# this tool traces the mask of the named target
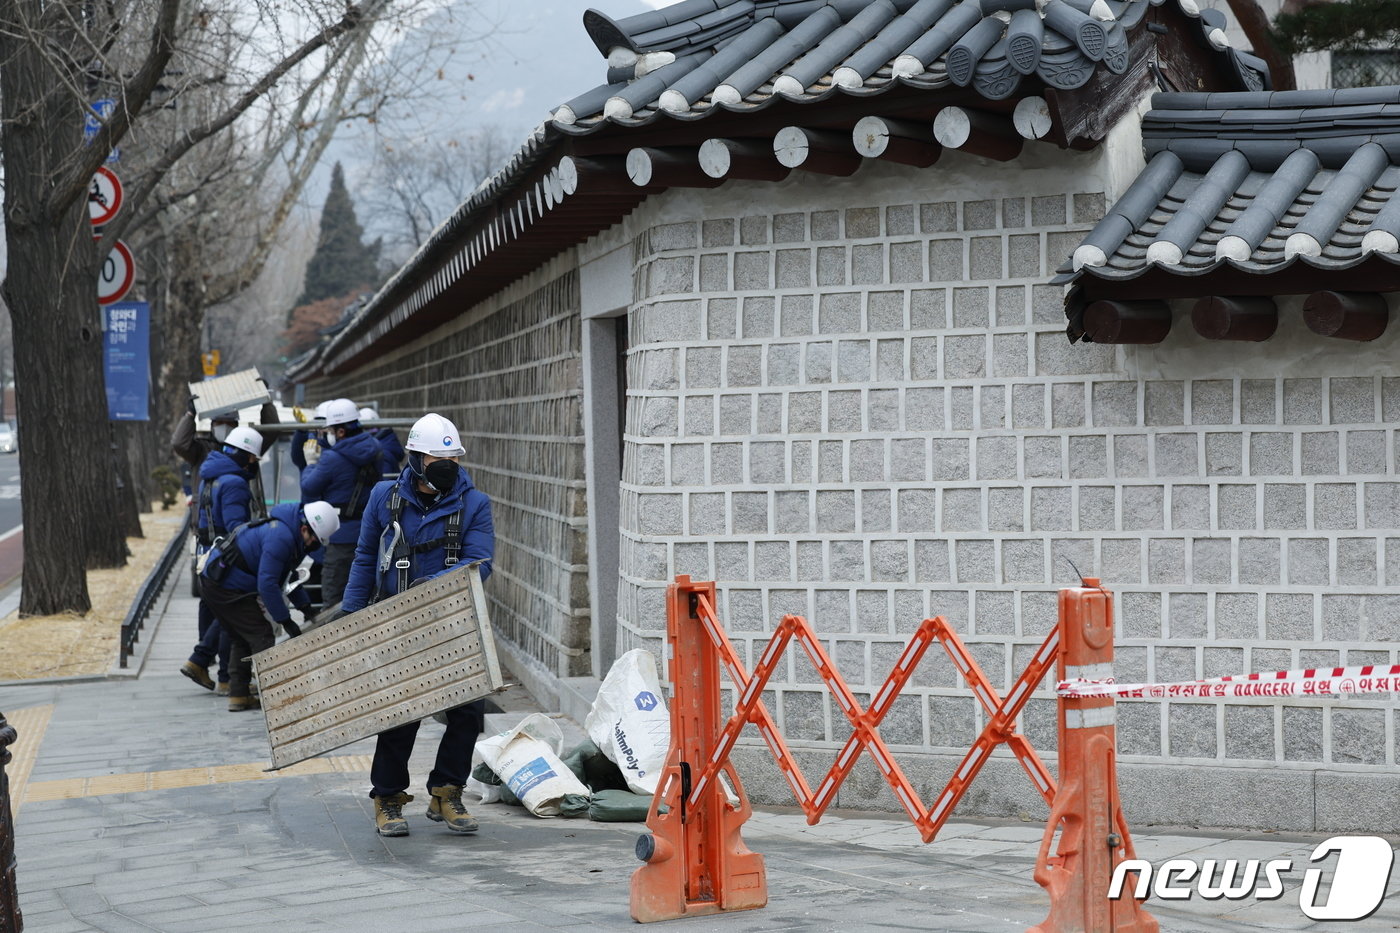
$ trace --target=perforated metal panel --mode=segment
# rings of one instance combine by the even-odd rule
[[[273,768],[281,768],[406,723],[412,722],[486,696],[504,687],[479,573],[475,563],[284,642],[253,657],[271,746]]]
[[[227,375],[188,384],[191,395],[195,397],[196,417],[203,418],[263,403],[271,399],[270,392],[256,369],[250,369]]]

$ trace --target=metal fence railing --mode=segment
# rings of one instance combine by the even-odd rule
[[[187,512],[180,528],[163,551],[159,560],[141,586],[122,624],[121,630],[119,666],[124,669],[139,637],[139,633],[171,573],[177,565],[184,552],[187,538],[190,528],[190,516]]]

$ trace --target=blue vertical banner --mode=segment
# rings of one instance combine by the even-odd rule
[[[145,302],[115,302],[104,307],[104,371],[109,420],[134,421],[149,421],[149,304]]]

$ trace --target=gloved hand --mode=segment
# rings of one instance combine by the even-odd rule
[[[293,621],[290,618],[281,624],[290,637],[296,637],[302,634],[301,628]]]
[[[318,462],[321,452],[321,447],[319,443],[315,438],[311,438],[303,443],[303,450],[306,462],[310,465]]]

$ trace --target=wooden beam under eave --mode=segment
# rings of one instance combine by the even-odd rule
[[[1278,311],[1274,301],[1267,297],[1231,297],[1209,296],[1200,299],[1194,304],[1191,314],[1192,325],[1200,336],[1213,340],[1244,341],[1258,342],[1269,339],[1275,332],[1278,324]]]
[[[792,170],[777,161],[771,144],[764,141],[748,139],[712,138],[702,143],[698,151],[698,162],[702,170],[712,178],[723,179],[773,181],[782,181]]]
[[[1083,314],[1083,326],[1085,334],[1092,342],[1106,344],[1152,344],[1161,342],[1169,333],[1172,321],[1170,309],[1165,301],[1125,301],[1099,300],[1088,305]]]
[[[903,120],[881,116],[865,116],[852,129],[852,141],[856,152],[865,158],[879,158],[884,160],[917,167],[929,167],[937,161],[942,152],[942,148],[934,143],[931,123]]]
[[[940,111],[933,123],[933,134],[936,141],[945,148],[958,150],[998,161],[1011,161],[1020,154],[1024,140],[1016,131],[1010,120],[974,109],[951,106]]]
[[[1357,341],[1371,341],[1381,336],[1388,325],[1389,310],[1385,298],[1378,294],[1334,291],[1319,291],[1308,296],[1304,302],[1304,320],[1308,328],[1319,335]]]
[[[696,149],[686,148],[662,148],[638,147],[630,150],[626,158],[627,175],[635,186],[641,188],[674,187],[714,188],[723,183],[724,179],[716,179],[706,174],[699,166]]]
[[[851,175],[860,168],[863,160],[852,148],[849,135],[838,131],[789,126],[778,131],[773,140],[773,151],[779,163],[787,167],[817,173],[843,177]]]

